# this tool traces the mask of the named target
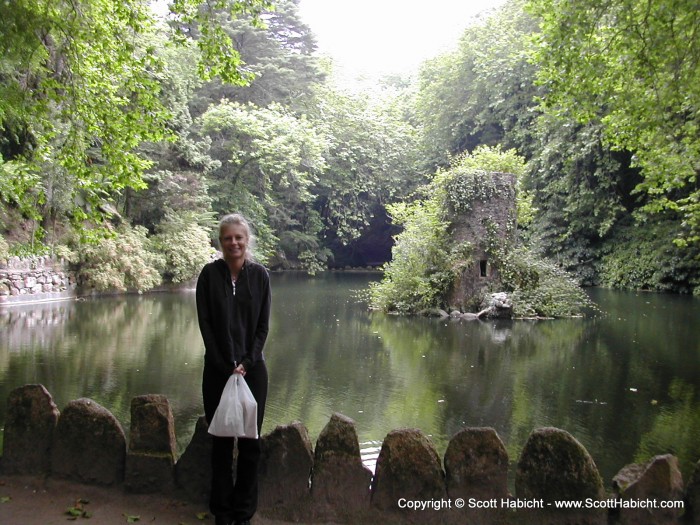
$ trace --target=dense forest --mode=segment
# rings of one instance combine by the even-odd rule
[[[432,223],[425,221],[431,189],[470,158],[474,169],[490,169],[507,159],[518,173],[518,256],[555,274],[566,269],[580,284],[700,294],[700,10],[688,0],[612,1],[514,0],[468,26],[455,50],[427,61],[414,78],[387,77],[364,91],[350,90],[337,83],[332,60],[317,54],[314,35],[299,17],[299,0],[174,0],[166,17],[157,16],[147,0],[18,0],[0,7],[0,257],[57,254],[79,265],[82,281],[97,288],[146,290],[163,281],[180,282],[192,278],[211,254],[213,227],[220,215],[237,210],[250,218],[256,229],[256,256],[272,268],[301,268],[312,273],[335,267],[377,265],[390,261],[397,232],[413,230],[413,245],[404,240],[404,249],[423,250],[440,228],[439,209]],[[424,264],[426,283],[445,279],[448,263],[435,270]]]

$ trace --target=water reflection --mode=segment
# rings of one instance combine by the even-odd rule
[[[687,297],[590,291],[603,312],[589,318],[540,322],[470,322],[388,316],[370,312],[354,299],[353,290],[363,289],[375,274],[332,273],[313,279],[300,274],[273,274],[273,307],[270,336],[265,351],[271,382],[264,432],[293,420],[304,421],[314,441],[334,411],[356,419],[365,463],[373,465],[384,435],[397,427],[416,427],[431,435],[441,455],[450,437],[464,426],[492,426],[499,432],[514,463],[532,429],[553,425],[571,432],[591,453],[607,481],[626,463],[646,460],[656,454],[671,452],[679,457],[686,477],[700,454],[700,341],[698,337],[699,300]],[[182,451],[202,410],[200,388],[203,347],[197,325],[193,293],[182,293],[99,299],[0,309],[0,424],[4,419],[9,390],[27,383],[43,383],[61,408],[70,400],[87,396],[109,408],[128,430],[130,399],[144,393],[166,394],[175,413],[178,444]]]
[[[82,397],[90,397],[106,407],[127,427],[130,416],[130,403],[134,396],[149,393],[164,393],[172,402],[177,424],[190,427],[200,413],[201,339],[193,313],[192,294],[176,295],[172,294],[121,298],[116,297],[43,304],[0,310],[5,329],[0,337],[0,397],[5,400],[12,389],[27,383],[42,383],[51,393],[60,409],[69,401]],[[186,436],[178,431],[179,445]],[[3,422],[5,407],[3,403],[1,415]]]

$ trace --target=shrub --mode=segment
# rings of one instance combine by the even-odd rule
[[[54,247],[53,251],[54,255],[58,258],[74,264],[79,262],[79,254],[77,253],[68,246],[64,244],[59,244]]]
[[[404,230],[396,236],[395,245],[392,250],[392,261],[385,265],[383,280],[370,284],[370,303],[373,308],[402,313],[414,313],[420,310],[433,307],[442,300],[453,280],[453,275],[449,268],[449,258],[447,250],[447,223],[441,219],[442,212],[438,202],[434,199],[408,204],[400,204],[388,207],[393,220],[404,225]]]
[[[505,290],[512,292],[513,305],[515,316],[520,317],[540,316],[549,317],[571,317],[579,314],[586,308],[594,306],[589,298],[574,279],[563,269],[552,262],[543,259],[526,248],[521,247],[506,254],[502,260],[497,262],[501,283]]]
[[[196,277],[201,269],[211,258],[215,251],[210,242],[209,233],[202,227],[195,223],[176,226],[155,236],[152,241],[154,249],[162,256],[162,265],[161,270],[166,280],[175,283],[180,283]]]
[[[78,274],[79,279],[82,284],[102,291],[109,290],[125,291],[129,289],[134,289],[140,292],[148,290],[161,283],[161,278],[158,268],[163,265],[162,257],[150,251],[149,241],[147,237],[147,230],[141,226],[132,227],[123,224],[114,232],[83,246],[79,247],[80,267]]]

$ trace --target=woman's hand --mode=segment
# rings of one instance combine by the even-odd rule
[[[243,365],[241,364],[239,364],[233,371],[233,373],[242,374],[240,375],[245,376],[246,372],[246,371]]]

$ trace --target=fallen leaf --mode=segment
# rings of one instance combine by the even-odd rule
[[[12,500],[11,496],[2,496],[4,497],[0,497],[0,503],[7,503],[11,501]]]
[[[140,520],[140,516],[134,515],[129,515],[125,513],[122,515],[126,517],[126,522],[129,523],[134,523]]]
[[[205,520],[208,519],[209,516],[207,512],[201,512],[196,514],[197,519],[201,521],[201,520]]]

